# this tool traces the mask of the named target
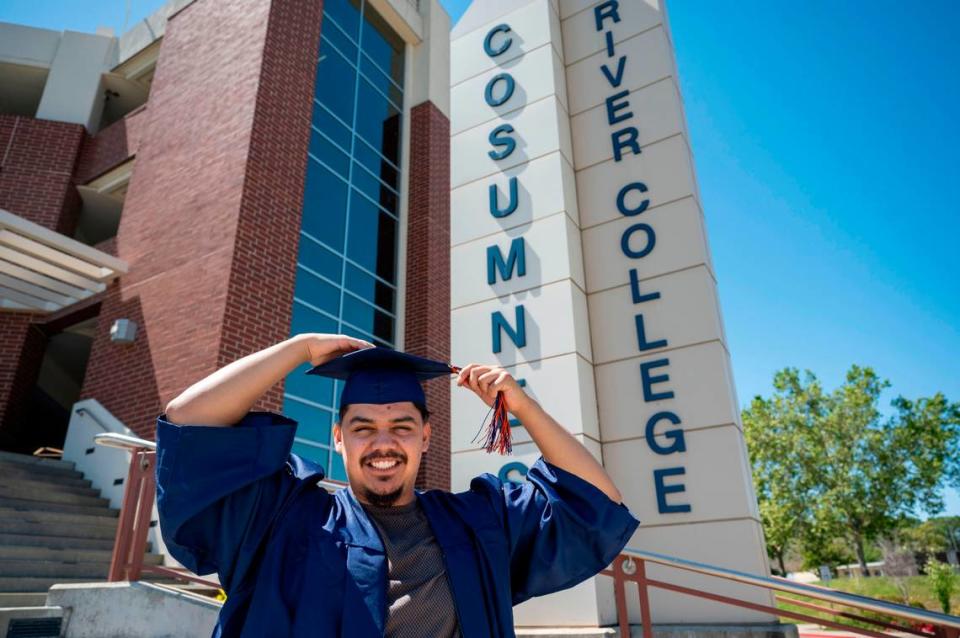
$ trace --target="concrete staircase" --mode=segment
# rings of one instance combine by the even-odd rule
[[[107,578],[118,518],[118,511],[110,508],[108,503],[74,467],[73,463],[0,451],[0,595],[13,592],[43,594],[55,583],[102,581]],[[158,564],[162,557],[148,554],[144,561],[149,564]],[[12,606],[5,603],[14,597],[6,596],[0,603],[0,607]]]

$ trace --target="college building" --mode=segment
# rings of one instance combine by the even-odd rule
[[[106,430],[152,439],[156,417],[184,388],[236,359],[303,332],[345,333],[460,366],[476,361],[503,365],[604,464],[642,524],[629,546],[766,575],[769,571],[741,425],[665,8],[659,0],[476,0],[453,28],[438,0],[174,0],[124,34],[59,32],[0,22],[0,451],[24,485],[57,485],[15,456],[55,449],[116,507],[126,459],[93,445],[92,435]],[[481,471],[519,482],[539,453],[517,421],[513,456],[487,455],[474,440],[488,408],[452,381],[426,384],[434,436],[417,487],[461,490]],[[347,479],[330,441],[340,383],[305,373],[306,363],[263,396],[254,409],[281,412],[299,421],[294,451],[322,463],[333,480]],[[611,580],[599,575],[575,588],[517,606],[516,623],[534,626],[603,626],[618,622]],[[657,589],[650,595],[655,623],[773,623],[770,615]],[[46,586],[40,575],[0,569],[0,591]],[[58,519],[51,515],[47,532],[0,522],[0,541],[52,535]],[[720,592],[760,604],[772,604],[771,594],[727,583]],[[28,507],[22,491],[0,495],[0,510]],[[99,566],[92,566],[53,576],[90,579]],[[702,576],[679,576],[680,584],[704,586]],[[639,622],[640,610],[630,598],[630,622]]]

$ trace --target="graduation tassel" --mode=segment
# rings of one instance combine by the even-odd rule
[[[491,417],[489,411],[472,442],[477,443],[484,432],[484,448],[487,453],[497,452],[502,455],[512,454],[512,435],[509,417],[503,392],[498,390],[492,409],[493,417],[487,425],[486,421]],[[452,373],[458,374],[462,368],[450,366]]]

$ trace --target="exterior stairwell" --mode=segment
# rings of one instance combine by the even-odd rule
[[[118,520],[118,511],[109,507],[109,503],[70,462],[4,452],[0,452],[0,607],[39,605],[49,587],[57,583],[103,581],[107,578]],[[161,556],[148,554],[145,558],[146,564],[160,564]]]

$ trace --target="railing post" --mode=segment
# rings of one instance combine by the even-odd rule
[[[625,591],[625,581],[623,569],[624,562],[629,559],[625,555],[620,555],[614,562],[614,566],[612,574],[614,581],[616,607],[618,623],[621,638],[630,638],[630,631],[629,616]]]
[[[137,504],[137,514],[135,519],[128,562],[129,567],[128,576],[129,581],[135,581],[140,579],[149,528],[150,517],[152,513],[155,491],[155,480],[153,472],[154,461],[156,453],[151,451],[139,450],[137,456],[138,482],[139,486]]]
[[[645,561],[642,559],[636,559],[637,567],[637,574],[636,579],[638,583],[641,611],[641,619],[643,631],[643,638],[653,638],[652,624],[649,601],[649,594],[645,566]]]
[[[125,580],[127,562],[131,541],[131,533],[140,492],[138,466],[139,447],[131,451],[131,460],[125,485],[116,533],[114,547],[107,581],[114,582]]]

